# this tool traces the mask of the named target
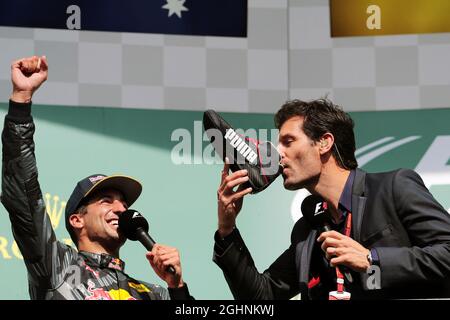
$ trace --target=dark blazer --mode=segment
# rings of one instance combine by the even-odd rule
[[[390,172],[370,174],[356,168],[352,194],[352,238],[367,248],[374,248],[378,251],[381,273],[381,289],[371,290],[366,286],[367,274],[360,273],[362,289],[352,293],[352,299],[432,298],[439,297],[450,297],[450,216],[446,211],[433,197],[425,186],[419,175],[412,170],[402,169]],[[235,299],[288,299],[300,293],[302,301],[310,298],[310,293],[307,287],[314,244],[319,234],[309,226],[302,217],[294,226],[291,236],[291,245],[265,272],[259,273],[248,250],[236,228],[229,237],[230,244],[224,248],[216,241],[213,259],[223,272]]]

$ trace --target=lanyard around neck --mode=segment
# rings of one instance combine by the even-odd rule
[[[335,269],[336,269],[337,279],[337,292],[342,293],[344,290],[344,276],[342,272],[340,271],[338,266],[336,266]],[[352,216],[351,212],[347,212],[347,215],[345,223],[345,229],[344,234],[348,237],[350,237],[351,233],[352,217]]]

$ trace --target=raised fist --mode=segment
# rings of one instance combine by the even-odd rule
[[[11,96],[12,101],[24,103],[26,102],[30,102],[33,94],[47,78],[48,74],[48,64],[45,56],[40,57],[34,56],[33,57],[25,58],[14,61],[11,66],[11,78],[13,86],[13,92]]]

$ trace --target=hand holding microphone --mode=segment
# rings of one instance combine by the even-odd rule
[[[314,195],[310,195],[304,199],[301,208],[304,217],[313,229],[317,229],[321,233],[317,241],[322,242],[321,247],[330,263],[331,266],[339,266],[345,274],[346,272],[345,268],[349,268],[357,272],[365,272],[370,266],[367,257],[370,251],[354,240],[350,237],[330,229],[330,216],[328,212],[327,204],[320,196]]]
[[[181,265],[178,250],[175,248],[155,243],[155,242],[148,233],[149,227],[147,220],[137,211],[129,209],[119,215],[119,230],[129,239],[133,241],[139,240],[149,252],[146,255],[152,267],[159,277],[169,284],[167,285],[172,288],[184,286],[181,277]]]
[[[176,248],[164,245],[159,244],[155,244],[151,252],[147,252],[146,256],[150,264],[153,268],[157,275],[167,283],[170,288],[182,287],[184,283],[181,277],[181,268],[179,252]]]

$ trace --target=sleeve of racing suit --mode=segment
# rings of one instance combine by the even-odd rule
[[[46,211],[38,180],[38,175],[34,150],[33,136],[35,128],[31,114],[31,103],[17,103],[10,101],[8,113],[5,118],[2,136],[2,188],[1,201],[8,212],[14,237],[23,256],[28,272],[30,287],[30,293],[34,299],[31,287],[47,289],[52,287],[51,281],[53,252],[56,252],[57,243],[51,223]]]
[[[195,300],[193,299],[195,298],[190,295],[188,287],[186,283],[184,283],[184,286],[179,288],[168,288],[168,290],[170,297],[171,300]]]

